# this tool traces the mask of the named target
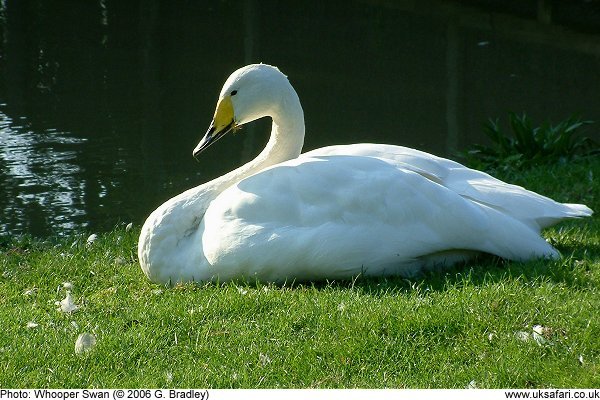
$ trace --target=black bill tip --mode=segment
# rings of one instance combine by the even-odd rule
[[[193,157],[197,159],[200,153],[202,152],[212,144],[222,137],[234,128],[234,123],[233,121],[221,129],[217,130],[215,126],[213,121],[208,129],[206,133],[199,143],[193,151]]]

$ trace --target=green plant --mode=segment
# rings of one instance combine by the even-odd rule
[[[508,122],[513,135],[506,134],[502,128],[498,119],[494,120],[490,119],[484,126],[485,133],[491,141],[491,146],[477,144],[467,151],[461,154],[467,160],[467,164],[482,168],[490,169],[511,167],[517,169],[536,165],[566,161],[574,157],[591,155],[599,151],[598,143],[589,137],[578,134],[583,127],[594,122],[571,116],[556,125],[546,122],[539,126],[534,127],[531,120],[525,113],[521,114],[510,112],[508,118]]]

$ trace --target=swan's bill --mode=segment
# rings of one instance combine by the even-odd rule
[[[229,132],[229,131],[233,130],[235,125],[233,121],[232,121],[222,129],[217,131],[213,122],[204,136],[196,147],[193,152],[193,157],[198,158],[199,154],[212,144]]]
[[[219,100],[213,119],[205,135],[193,151],[193,155],[196,159],[200,153],[227,133],[235,128],[235,123],[233,105],[231,100],[231,96],[227,95]]]

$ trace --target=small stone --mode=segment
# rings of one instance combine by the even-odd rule
[[[96,340],[95,336],[89,333],[81,333],[78,337],[75,343],[75,354],[82,354],[91,350],[96,344]]]

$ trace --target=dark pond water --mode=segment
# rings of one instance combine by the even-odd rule
[[[305,110],[307,130],[305,150],[336,143],[385,142],[415,147],[446,156],[482,139],[482,123],[491,117],[504,117],[509,110],[528,112],[535,120],[560,120],[575,112],[588,119],[600,121],[600,7],[598,1],[555,2],[554,9],[537,1],[480,2],[406,1],[170,1],[148,0],[51,1],[5,0],[0,3],[0,234],[30,233],[37,236],[107,230],[119,223],[141,224],[150,211],[171,196],[228,171],[257,154],[266,141],[270,123],[262,121],[220,142],[195,162],[190,153],[210,122],[220,87],[230,72],[247,63],[263,61],[281,67],[298,91]]]

